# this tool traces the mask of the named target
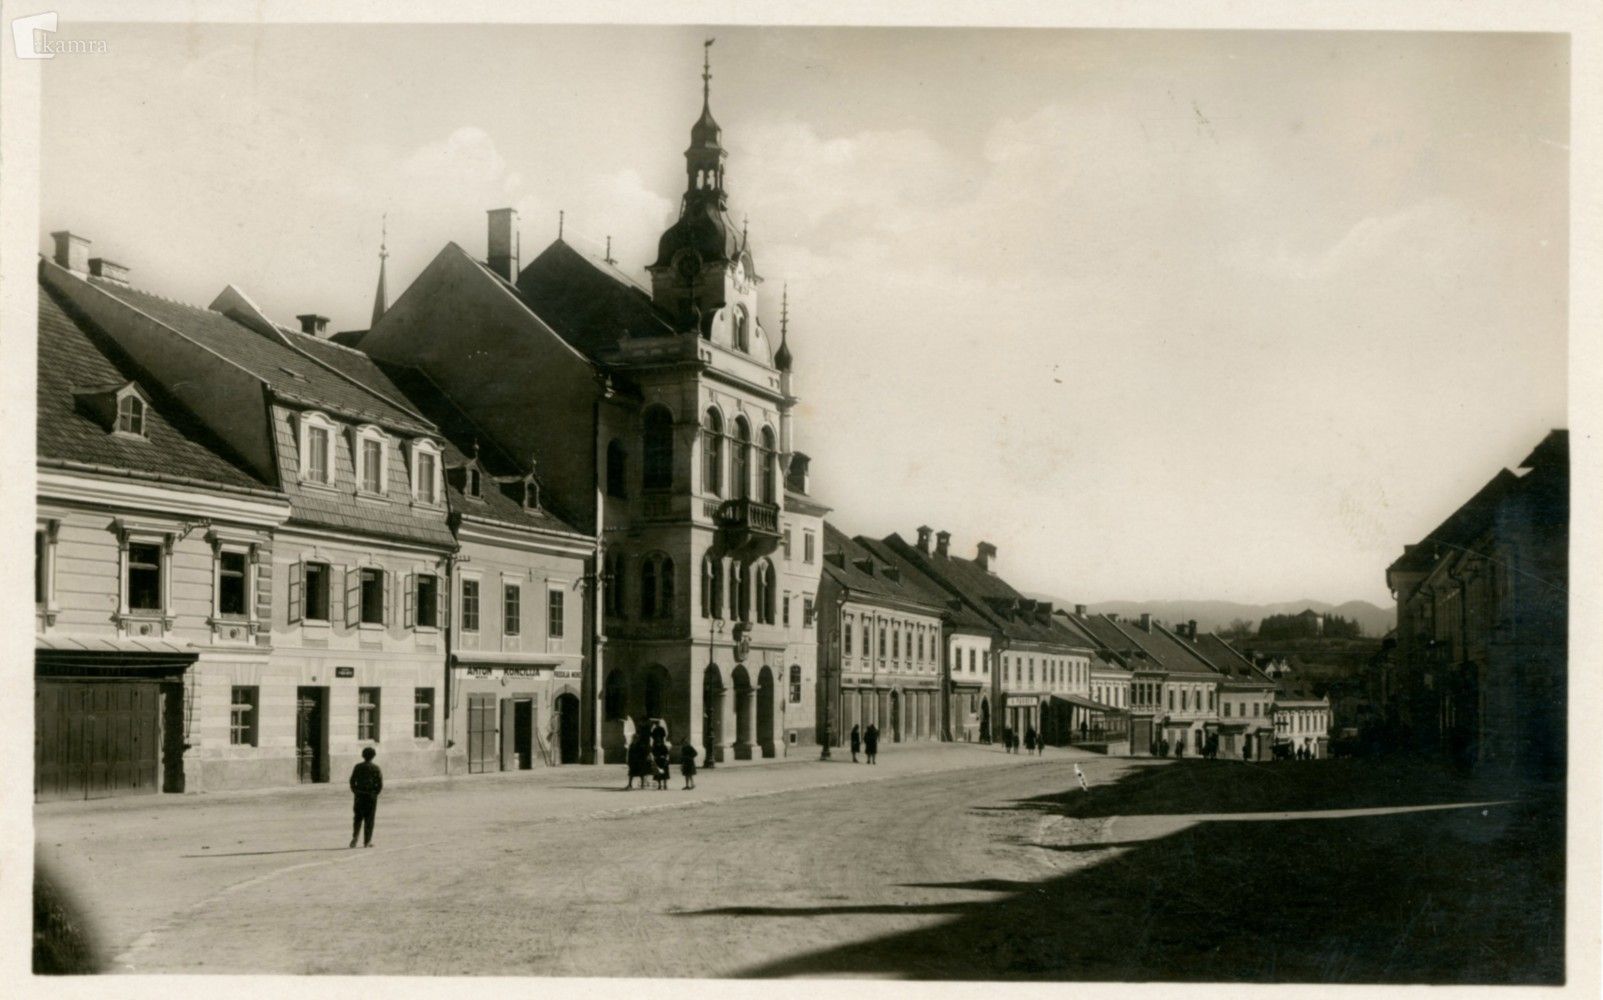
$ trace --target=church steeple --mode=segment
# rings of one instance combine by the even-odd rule
[[[386,279],[387,241],[387,213],[381,223],[380,268],[370,327],[376,326],[387,307]]]
[[[712,199],[721,210],[727,205],[723,184],[723,170],[727,152],[721,147],[721,130],[710,110],[710,48],[716,39],[708,38],[704,43],[703,104],[701,114],[691,131],[691,142],[685,153],[687,164],[687,188],[686,199]]]
[[[781,337],[781,342],[774,356],[775,367],[782,373],[789,373],[794,362],[788,344],[788,284],[782,289],[781,319],[780,323]]]

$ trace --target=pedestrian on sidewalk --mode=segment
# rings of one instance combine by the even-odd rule
[[[641,790],[646,789],[645,780],[651,768],[650,747],[646,732],[637,730],[634,740],[629,746],[626,757],[628,772],[628,779],[625,790],[633,790],[635,779],[639,778]]]
[[[697,752],[687,736],[684,741],[681,748],[681,771],[685,782],[683,790],[693,790],[695,786],[696,760]]]
[[[861,747],[861,734],[859,725],[854,724],[850,734],[850,747],[853,763],[858,762],[858,757]]]
[[[653,743],[652,754],[652,760],[657,790],[667,790],[670,773],[670,758],[669,749],[666,742]]]
[[[354,813],[352,837],[349,844],[350,848],[356,848],[358,835],[362,834],[364,847],[371,847],[373,831],[376,819],[376,808],[378,797],[382,790],[383,782],[381,769],[372,762],[377,753],[373,747],[365,747],[362,752],[362,762],[355,765],[349,779],[349,786],[354,796]]]
[[[1047,744],[1046,741],[1044,731],[1043,733],[1038,734],[1036,744],[1036,752],[1038,756],[1044,755],[1044,751]]]
[[[1032,725],[1025,730],[1024,743],[1026,751],[1033,754],[1035,747],[1037,734]]]
[[[875,764],[879,739],[879,732],[876,726],[871,722],[864,734],[864,747],[868,764]]]

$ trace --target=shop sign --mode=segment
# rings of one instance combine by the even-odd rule
[[[337,666],[335,670],[335,677],[343,679],[354,678],[354,667],[348,666]]]

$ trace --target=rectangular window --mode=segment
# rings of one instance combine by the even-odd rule
[[[259,686],[234,686],[232,690],[230,718],[230,744],[241,746],[258,746],[258,728],[257,719],[259,699]]]
[[[222,615],[245,616],[247,609],[247,554],[240,552],[224,551],[219,554],[218,577],[218,613]]]
[[[479,631],[479,581],[475,579],[463,579],[462,584],[461,615],[461,624],[464,631],[475,632]]]
[[[1174,711],[1175,707],[1175,693],[1174,689],[1169,689],[1168,694],[1168,711]]]
[[[384,571],[376,568],[362,568],[360,572],[360,621],[365,624],[382,624],[384,619],[383,599],[384,595]]]
[[[1228,702],[1225,702],[1222,707],[1223,716],[1227,718],[1231,717],[1232,704]]]
[[[506,583],[503,589],[503,633],[508,636],[516,636],[521,634],[521,597],[520,588],[517,584]]]
[[[324,427],[308,427],[307,434],[308,453],[306,464],[307,478],[314,482],[329,483],[330,432]]]
[[[976,660],[975,657],[975,650],[971,648],[968,652],[968,667],[970,673],[974,673]]]
[[[160,545],[135,543],[128,546],[128,570],[127,579],[128,607],[130,611],[162,611],[162,550]]]
[[[34,583],[35,603],[42,606],[47,603],[46,580],[45,572],[47,553],[47,539],[44,531],[35,531],[35,562]]]
[[[791,596],[787,591],[783,596],[782,607],[782,625],[789,628],[791,621]],[[849,635],[849,629],[847,634]]]
[[[382,493],[383,483],[381,478],[382,456],[382,442],[365,438],[362,442],[362,488],[369,493]]]
[[[416,457],[416,487],[418,500],[429,505],[437,502],[436,484],[437,474],[435,457],[431,452],[418,451]]]
[[[329,622],[330,606],[330,567],[323,563],[306,563],[304,569],[304,616],[307,620]]]
[[[434,689],[430,687],[417,687],[414,696],[414,738],[430,740],[434,739]]]
[[[784,530],[782,537],[782,544],[784,559],[788,562],[792,557],[792,532],[791,528],[787,526]]]
[[[877,644],[879,657],[883,659],[887,649],[887,640],[886,642],[887,631],[885,627],[881,626],[878,630],[878,639]]]
[[[809,628],[813,627],[814,621],[814,602],[812,596],[806,596],[803,602],[803,628]]]
[[[811,564],[815,561],[815,534],[809,530],[804,533],[804,563]]]
[[[548,590],[548,637],[553,638],[562,638],[565,634],[564,611],[564,592],[559,590]]]
[[[419,574],[416,579],[416,622],[419,627],[432,628],[439,628],[439,580],[435,574]]]
[[[901,631],[897,630],[892,633],[892,659],[900,659],[901,653]]]
[[[376,687],[361,687],[359,690],[357,740],[375,742],[379,740],[380,689]]]

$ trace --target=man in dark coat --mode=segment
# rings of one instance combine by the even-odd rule
[[[861,748],[861,734],[859,725],[853,725],[850,735],[850,746],[853,763],[858,762],[858,754]]]
[[[1036,741],[1036,732],[1033,726],[1026,729],[1024,737],[1024,745],[1026,752],[1033,753]]]
[[[350,848],[356,848],[358,835],[362,835],[364,847],[371,847],[372,836],[376,818],[376,808],[378,797],[382,790],[383,782],[381,769],[372,762],[377,753],[373,747],[365,747],[362,752],[363,761],[355,765],[349,779],[349,785],[354,797],[353,833],[349,844]]]
[[[864,733],[864,748],[868,764],[875,764],[879,739],[879,732],[876,726],[871,723]]]
[[[686,736],[681,748],[681,771],[684,778],[684,790],[693,790],[695,786],[696,762],[697,751]]]
[[[635,740],[628,748],[626,758],[628,770],[628,779],[625,790],[631,790],[637,777],[640,781],[640,788],[645,789],[646,776],[651,773],[651,761],[650,746],[647,735],[644,731],[636,732]]]

